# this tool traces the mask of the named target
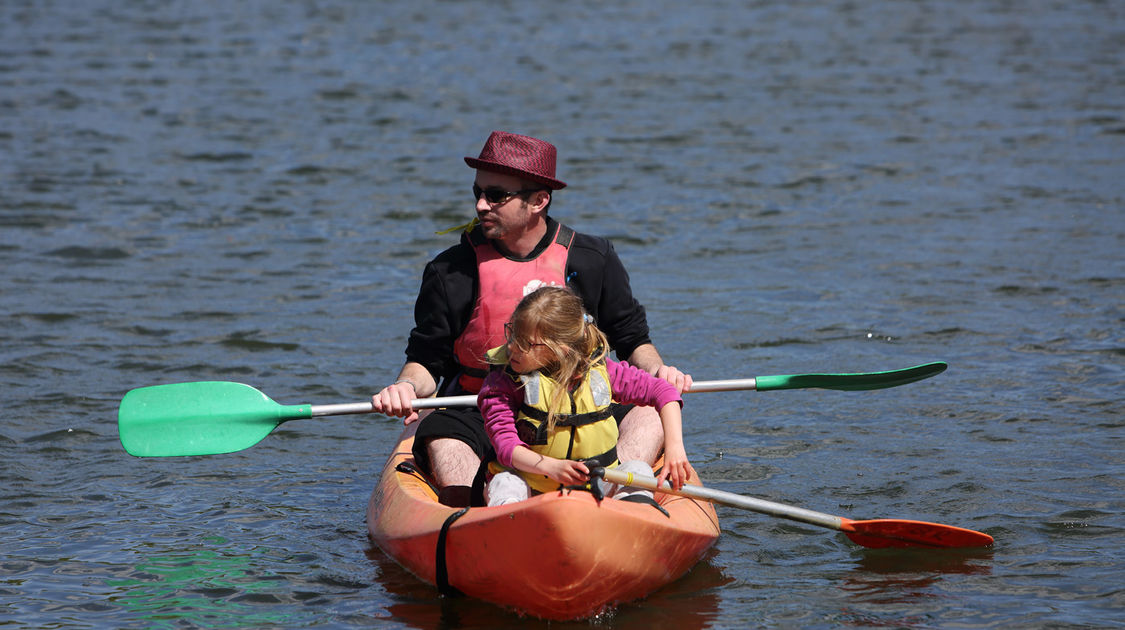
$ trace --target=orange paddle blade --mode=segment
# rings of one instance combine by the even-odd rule
[[[993,545],[993,537],[985,533],[953,526],[920,521],[895,519],[879,519],[855,521],[841,517],[841,529],[853,541],[863,546],[871,548],[928,546],[933,547],[980,547]]]

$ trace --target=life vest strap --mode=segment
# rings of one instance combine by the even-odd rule
[[[560,245],[569,249],[575,235],[575,233],[573,229],[563,224],[559,224],[559,228],[556,237],[555,242]]]
[[[582,426],[609,419],[613,415],[611,408],[608,407],[597,411],[579,414],[556,414],[555,426],[558,427]],[[546,423],[548,418],[548,413],[542,410],[534,408],[525,404],[521,406],[521,412],[528,417],[541,423]]]
[[[616,445],[607,451],[599,455],[589,458],[584,459],[583,463],[590,469],[597,467],[609,468],[618,462]]]

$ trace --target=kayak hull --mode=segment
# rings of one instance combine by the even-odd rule
[[[442,525],[461,510],[437,504],[435,490],[417,473],[401,469],[412,466],[413,424],[403,433],[372,494],[367,511],[368,531],[374,543],[395,561],[424,582],[438,586],[440,555],[444,557],[446,584],[463,594],[543,619],[564,620],[587,618],[613,605],[642,598],[684,575],[715,543],[721,531],[711,503],[659,493],[657,499],[668,515],[650,505],[611,500],[597,501],[590,493],[581,491],[546,493],[509,506],[470,508],[449,524],[444,542],[444,555],[437,552]]]

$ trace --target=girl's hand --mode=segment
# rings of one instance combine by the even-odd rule
[[[585,483],[589,478],[589,471],[583,462],[545,457],[540,467],[544,474],[554,480],[565,485],[575,485]]]
[[[680,490],[694,471],[688,460],[682,437],[682,420],[679,402],[671,402],[666,404],[659,410],[664,430],[664,465],[658,478],[658,483],[668,480],[676,490]],[[687,381],[690,387],[690,376]]]
[[[555,458],[537,453],[522,445],[518,445],[513,449],[511,462],[513,467],[519,470],[533,474],[544,475],[557,482],[567,485],[573,485],[585,483],[589,477],[589,470],[582,462]]]
[[[662,484],[666,480],[670,482],[674,489],[679,490],[695,472],[687,458],[686,453],[682,447],[666,447],[664,455],[664,465],[658,477],[658,484]]]

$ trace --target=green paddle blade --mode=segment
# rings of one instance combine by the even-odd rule
[[[195,382],[154,386],[135,389],[127,393],[119,407],[119,434],[122,445],[129,454],[142,457],[204,455],[235,452],[252,446],[268,435],[280,424],[288,420],[312,417],[310,405],[288,406],[278,404],[254,388],[240,383],[226,382]]]
[[[763,391],[808,388],[815,388],[848,391],[873,390],[903,385],[934,376],[946,370],[947,366],[946,362],[933,362],[914,367],[882,372],[843,374],[809,374],[762,376],[756,377],[756,390]]]

